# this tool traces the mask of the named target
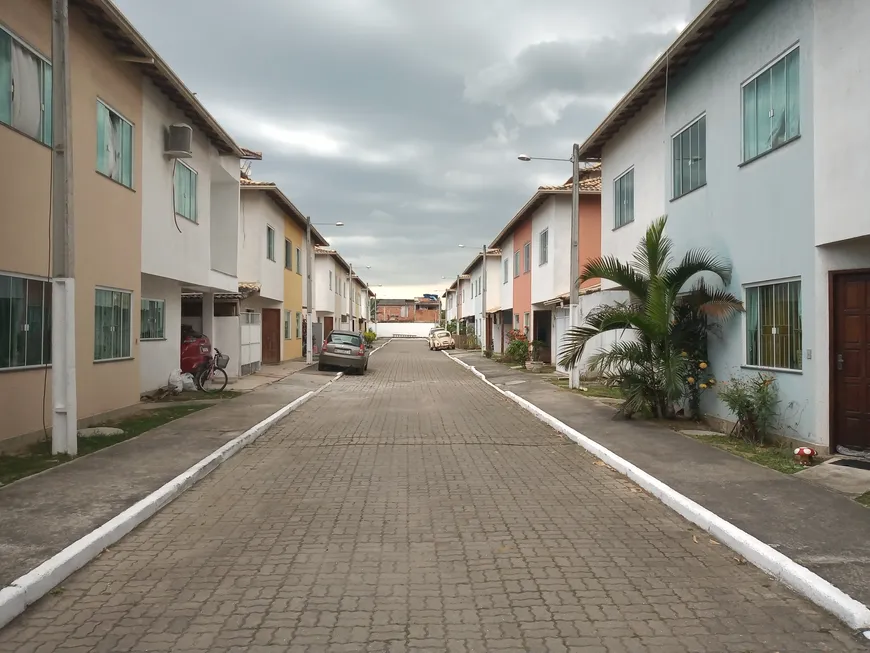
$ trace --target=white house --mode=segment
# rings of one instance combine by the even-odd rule
[[[747,313],[725,324],[720,337],[710,337],[711,369],[718,380],[761,372],[777,377],[781,434],[831,448],[870,449],[870,367],[864,364],[870,352],[870,330],[853,326],[870,318],[870,226],[862,191],[869,169],[862,145],[870,143],[870,128],[862,117],[870,87],[870,73],[860,53],[864,27],[870,23],[870,4],[854,0],[832,3],[825,0],[712,0],[580,148],[583,158],[602,161],[603,197],[602,251],[624,260],[630,257],[650,220],[666,213],[677,255],[700,246],[732,261],[734,272],[729,290],[743,299]],[[725,406],[708,391],[705,408],[714,418],[732,419]]]
[[[348,328],[348,317],[350,306],[348,299],[351,284],[349,282],[350,267],[336,250],[324,247],[315,247],[315,267],[314,287],[315,299],[314,306],[317,322],[322,324],[323,334],[327,334],[334,329]]]
[[[239,292],[237,241],[239,218],[239,173],[241,160],[260,156],[238,146],[192,95],[182,104],[176,95],[169,97],[146,77],[143,83],[142,140],[142,253],[141,272],[140,386],[143,393],[166,385],[170,372],[179,367],[182,325],[186,323],[209,336],[219,349],[224,342],[214,328],[215,294],[226,293],[234,294]],[[197,299],[187,302],[183,315],[182,292]],[[184,89],[179,79],[176,85]]]

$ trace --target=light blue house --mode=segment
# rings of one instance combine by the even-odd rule
[[[651,220],[665,213],[678,255],[691,247],[707,247],[734,263],[731,292],[743,298],[747,312],[725,325],[720,338],[711,338],[711,364],[719,381],[761,370],[776,375],[780,397],[780,433],[827,448],[870,449],[870,207],[862,196],[870,181],[870,121],[866,118],[870,95],[870,55],[866,37],[870,26],[870,2],[856,0],[712,0],[582,145],[581,156],[602,162],[602,253],[628,259]],[[708,393],[705,408],[712,418],[732,418],[714,393]]]

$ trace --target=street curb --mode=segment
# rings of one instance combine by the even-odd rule
[[[444,352],[450,358],[468,370],[502,395],[510,399],[558,432],[564,435],[622,474],[688,520],[703,529],[757,567],[776,578],[818,606],[833,614],[850,627],[856,629],[870,628],[870,609],[813,572],[690,499],[613,452],[547,413],[525,399],[490,382],[482,372],[461,360]]]
[[[338,373],[332,379],[316,390],[308,392],[280,409],[215,451],[101,526],[68,546],[26,574],[13,581],[10,585],[0,590],[0,629],[20,614],[30,605],[45,595],[69,576],[99,555],[103,551],[174,500],[246,446],[252,443],[277,422],[319,394],[342,377],[345,373]]]

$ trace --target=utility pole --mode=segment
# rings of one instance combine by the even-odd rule
[[[571,239],[571,254],[569,270],[570,278],[570,290],[569,327],[577,326],[574,322],[579,303],[579,202],[580,144],[574,143],[572,149],[572,165],[573,169],[572,186],[572,203],[570,235]],[[569,387],[573,390],[577,385],[575,380],[579,373],[576,368],[569,371]]]
[[[486,295],[487,275],[486,264],[487,247],[485,244],[482,249],[482,275],[481,292],[482,310],[481,333],[481,353],[485,354],[487,345],[486,338],[487,324]]]
[[[307,299],[306,303],[307,321],[306,346],[306,365],[313,365],[313,330],[312,307],[314,300],[313,294],[312,271],[313,258],[312,253],[311,226],[311,219],[309,215],[306,218],[306,273]]]
[[[52,343],[52,454],[77,455],[77,394],[76,390],[75,339],[74,231],[72,153],[69,125],[69,33],[68,0],[52,0],[52,133],[53,143],[51,196],[52,208],[52,305],[51,309]]]

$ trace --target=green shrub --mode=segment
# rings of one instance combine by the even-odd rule
[[[370,330],[369,330],[364,333],[364,337],[367,345],[371,345],[377,338],[377,334]]]
[[[509,344],[505,353],[505,359],[516,364],[524,364],[528,358],[528,343],[526,340],[518,339],[514,339]]]
[[[770,439],[777,414],[778,396],[775,377],[759,373],[750,377],[734,378],[720,385],[719,396],[736,418],[736,422],[732,434],[756,444],[763,444]]]

